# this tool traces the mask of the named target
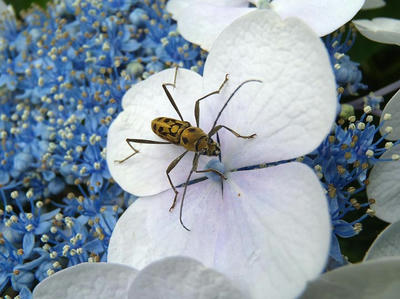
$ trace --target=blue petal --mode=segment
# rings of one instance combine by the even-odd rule
[[[102,215],[105,216],[100,218],[100,222],[101,226],[108,230],[109,227],[111,230],[109,233],[111,234],[115,226],[117,221],[117,217],[114,213],[110,212],[106,212]],[[104,218],[104,222],[103,220]]]
[[[14,156],[14,169],[19,172],[23,172],[28,169],[31,165],[33,161],[33,158],[31,154],[23,152],[20,152]]]
[[[43,178],[48,182],[54,179],[55,177],[55,173],[52,171],[43,171],[42,174]]]
[[[24,271],[28,271],[28,272],[39,266],[39,265],[43,263],[44,260],[48,258],[48,253],[45,254],[47,255],[42,255],[34,260],[30,261],[30,262],[18,265],[13,268],[16,269]],[[43,250],[39,248],[35,248],[33,251],[34,253],[38,253],[38,250]]]
[[[24,237],[23,238],[23,245],[24,257],[29,257],[32,251],[34,246],[35,238],[33,233],[25,233]]]
[[[148,16],[147,15],[146,13],[143,9],[139,8],[135,8],[132,13],[129,15],[129,19],[132,23],[132,24],[137,26],[141,25],[145,23],[145,21],[144,17]]]
[[[47,272],[48,270],[53,268],[53,262],[50,260],[45,260],[40,264],[35,272],[35,276],[37,280],[41,281],[47,278],[48,276]]]
[[[340,236],[341,237],[346,238],[354,236],[356,233],[352,225],[343,220],[339,220],[334,223],[334,233]]]
[[[122,51],[130,52],[135,51],[140,48],[141,45],[135,40],[130,40],[130,41],[123,44],[121,48]]]
[[[1,170],[0,171],[0,185],[6,185],[9,181],[10,177],[8,172]]]
[[[80,215],[77,219],[76,217],[76,222],[83,226],[84,225],[88,222],[89,218],[89,217],[84,215]]]
[[[49,232],[51,226],[51,222],[41,222],[36,228],[34,232],[37,235],[41,235],[46,233]]]
[[[340,249],[340,247],[339,243],[335,234],[332,234],[331,238],[330,253],[329,252],[330,257],[334,259],[337,262],[341,262],[343,259]]]
[[[32,287],[34,279],[35,279],[34,274],[30,272],[21,271],[18,275],[12,275],[11,280],[12,286],[14,290],[19,291],[23,289],[24,287],[28,287],[28,288]]]
[[[59,213],[60,209],[56,209],[52,211],[41,215],[40,218],[41,221],[45,221],[49,220],[54,216]]]
[[[102,175],[98,172],[96,172],[92,174],[90,178],[90,186],[92,186],[93,187],[95,192],[99,191],[99,190],[103,184],[103,179]]]
[[[23,287],[20,292],[19,295],[21,299],[31,299],[33,298],[32,295],[31,291],[28,288],[24,287]]]
[[[4,272],[0,272],[0,293],[7,284],[9,279],[9,274],[8,274]]]
[[[99,239],[95,239],[89,242],[84,245],[84,249],[89,250],[87,251],[92,252],[96,254],[100,254],[100,253],[104,252],[104,246],[103,248],[102,243]]]
[[[65,185],[64,181],[59,178],[56,178],[50,182],[48,186],[50,193],[51,193],[55,195],[60,193],[61,192],[65,189]]]

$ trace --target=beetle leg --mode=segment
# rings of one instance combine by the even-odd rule
[[[227,73],[224,80],[220,86],[219,89],[204,96],[197,100],[196,99],[195,107],[195,111],[194,111],[196,122],[196,126],[199,127],[199,117],[200,113],[199,102],[204,99],[210,96],[215,94],[219,94],[224,86],[228,80],[229,76]]]
[[[163,88],[171,104],[174,108],[177,113],[182,121],[184,121],[182,116],[172,96],[167,87],[168,86],[173,86],[175,89],[177,74],[178,70],[178,66],[176,66],[176,69],[174,77],[174,83],[164,83],[162,84],[162,88]]]
[[[127,138],[126,141],[129,146],[134,152],[135,153],[133,153],[127,157],[121,160],[114,160],[114,162],[117,162],[121,164],[136,154],[139,153],[139,150],[135,149],[131,144],[131,142],[135,143],[150,144],[170,144],[170,142],[155,141],[143,139],[135,139]]]
[[[174,199],[172,204],[169,210],[171,212],[174,208],[176,203],[178,192],[173,184],[169,174],[172,170],[179,162],[185,155],[188,151],[186,151],[183,153],[171,162],[167,168],[166,173],[170,184],[175,193]]]
[[[221,129],[224,128],[229,131],[237,137],[239,138],[250,139],[254,138],[256,135],[257,134],[253,134],[248,136],[243,136],[238,133],[232,129],[227,127],[223,125],[217,125],[219,126],[215,126],[208,134],[209,137],[213,136],[216,133]]]
[[[221,186],[221,192],[223,196],[224,193],[224,186],[222,177],[220,178]],[[221,151],[218,156],[220,162],[222,163],[222,156]],[[217,139],[218,144],[220,144],[220,140],[218,132],[216,133]]]
[[[197,166],[196,164],[196,169],[194,170],[197,174],[198,173],[213,172],[218,175],[225,180],[227,180],[227,178],[224,174],[219,171],[215,169],[209,168],[210,169],[201,170],[197,170]]]

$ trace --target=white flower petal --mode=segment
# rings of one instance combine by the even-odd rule
[[[262,298],[267,294],[272,298],[292,298],[301,292],[307,280],[315,278],[323,268],[328,253],[331,229],[327,205],[324,193],[319,181],[311,169],[301,163],[290,163],[268,168],[230,173],[224,184],[223,198],[221,198],[221,187],[218,183],[208,180],[189,186],[183,212],[183,221],[192,231],[186,231],[179,225],[179,210],[168,213],[169,203],[174,194],[170,190],[163,193],[135,201],[120,218],[111,237],[108,254],[108,261],[126,264],[141,268],[158,259],[175,255],[182,255],[192,257],[202,262],[205,266],[214,268],[230,278],[239,287],[246,292],[250,292],[255,299]]]
[[[221,7],[247,7],[249,2],[248,0],[198,0],[198,2],[210,4]]]
[[[394,257],[371,261],[353,265],[348,265],[326,273],[320,276],[320,278],[310,283],[305,292],[300,298],[303,299],[342,299],[353,298],[374,299],[378,298],[383,299],[390,299],[398,298],[400,290],[399,278],[400,266],[400,257]]]
[[[197,2],[196,0],[169,0],[166,6],[166,11],[170,13],[171,13],[173,18],[176,19],[179,14],[180,14],[182,10],[191,5]]]
[[[141,152],[122,163],[114,162],[117,160],[121,160],[133,153],[133,151],[126,142],[126,138],[148,139],[158,141],[166,141],[155,135],[151,128],[151,121],[158,117],[170,117],[178,120],[179,117],[168,99],[161,86],[162,83],[173,82],[175,69],[169,69],[156,74],[145,80],[135,85],[124,95],[123,102],[124,109],[113,122],[109,128],[107,142],[107,161],[110,172],[114,180],[125,190],[136,195],[142,196],[155,194],[170,188],[166,173],[167,166],[183,152],[185,148],[172,144],[148,144],[132,143],[133,147]],[[184,69],[178,69],[176,88],[168,87],[184,119],[194,124],[194,101],[201,96],[201,76],[194,72]],[[178,185],[184,182],[192,165],[193,153],[188,153],[170,173],[174,184]],[[204,114],[203,118],[208,117]]]
[[[195,4],[208,4],[221,7],[244,7],[248,6],[248,1],[246,0],[169,0],[166,6],[166,10],[171,13],[174,19],[177,19],[178,16],[185,8],[190,7]],[[196,13],[196,11],[192,11],[192,15]]]
[[[275,11],[284,18],[291,17],[297,17],[304,21],[311,27],[321,36],[326,35],[334,31],[352,19],[364,4],[365,0],[274,0],[271,4]]]
[[[155,111],[155,113],[167,113],[172,117],[178,119],[179,117],[170,103],[162,87],[162,83],[174,83],[175,68],[170,68],[157,73],[144,80],[133,85],[124,95],[122,101],[123,110],[130,106],[146,109],[150,104]],[[184,118],[190,121],[194,121],[193,105],[192,101],[188,101],[188,97],[193,98],[193,101],[200,96],[202,91],[202,78],[198,73],[179,67],[176,80],[176,88],[169,86],[168,88]]]
[[[396,140],[400,139],[400,90],[398,90],[395,95],[391,98],[384,108],[381,116],[380,123],[384,122],[380,130],[381,134],[384,135],[390,130],[390,132],[385,139],[390,140]],[[388,114],[390,114],[390,119],[383,120],[388,117]],[[389,126],[392,129],[388,129]]]
[[[67,268],[52,275],[41,282],[36,286],[33,292],[34,299],[55,299],[53,298],[74,299],[78,298],[85,299],[128,298],[128,292],[131,284],[136,277],[137,273],[135,269],[125,265],[112,264],[106,263],[84,263]]]
[[[384,230],[380,233],[368,250],[364,260],[373,260],[384,257],[396,256],[400,256],[400,221],[395,223],[391,224]]]
[[[318,36],[301,21],[293,18],[282,21],[279,16],[270,10],[257,10],[239,19],[229,26],[218,38],[206,61],[204,73],[204,87],[210,91],[218,89],[224,78],[225,74],[229,73],[229,83],[223,88],[221,97],[204,101],[204,113],[215,116],[236,87],[245,80],[254,79],[262,79],[263,83],[252,82],[245,85],[236,93],[222,114],[218,124],[225,125],[243,135],[258,134],[253,140],[237,138],[230,133],[221,132],[223,155],[230,155],[224,160],[229,161],[232,156],[236,161],[235,167],[248,166],[254,164],[293,158],[310,152],[318,146],[329,132],[336,115],[337,100],[336,85],[331,65],[325,47]]]
[[[357,20],[353,21],[356,27],[362,35],[371,40],[382,43],[400,45],[400,20],[389,18],[375,18],[371,20]]]
[[[366,0],[362,8],[363,10],[374,9],[382,7],[386,5],[385,1],[383,0]]]
[[[368,198],[375,199],[376,203],[370,206],[376,211],[377,217],[388,222],[396,222],[400,220],[400,184],[398,183],[400,180],[400,165],[399,161],[390,161],[386,162],[379,162],[375,164],[368,178],[369,182],[367,189]],[[400,145],[397,145],[382,155],[379,159],[391,159],[393,154],[400,155]]]
[[[222,31],[237,18],[252,11],[256,8],[248,8],[247,4],[242,7],[232,7],[234,6],[226,7],[221,7],[210,4],[202,3],[197,3],[189,6],[187,8],[181,11],[177,18],[178,26],[178,30],[183,37],[192,43],[200,45],[204,49],[209,51],[212,45]]]
[[[153,263],[141,270],[131,287],[129,298],[157,299],[161,298],[180,299],[207,299],[211,298],[226,299],[242,299],[249,298],[240,291],[223,275],[211,269],[205,267],[200,263],[193,259],[185,257],[169,257]]]

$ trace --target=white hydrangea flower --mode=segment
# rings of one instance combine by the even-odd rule
[[[400,257],[400,221],[393,223],[388,226],[382,231],[381,231],[377,237],[371,245],[364,257],[364,261],[380,259],[380,258],[397,256]]]
[[[383,220],[391,223],[400,221],[400,185],[398,184],[400,177],[400,145],[395,142],[390,142],[386,144],[387,151],[380,157],[378,161],[374,166],[369,175],[367,189],[368,197],[375,200],[375,204],[371,205],[375,212],[377,217]],[[394,141],[400,139],[400,89],[388,102],[382,112],[380,123],[381,127],[380,129],[381,135],[385,135],[385,139]]]
[[[167,9],[177,21],[178,25],[178,30],[182,35],[186,39],[193,43],[200,45],[203,49],[210,50],[213,43],[219,34],[230,24],[236,19],[256,9],[248,7],[250,2],[254,4],[259,8],[264,8],[271,9],[278,13],[282,18],[295,17],[299,18],[311,27],[321,36],[331,33],[347,22],[351,20],[364,4],[365,0],[275,0],[271,1],[263,0],[255,0],[251,1],[243,0],[170,0],[167,4]]]
[[[109,244],[108,261],[130,265],[139,269],[160,258],[175,255],[190,256],[228,276],[235,284],[254,298],[265,298],[265,294],[272,298],[292,298],[301,292],[307,280],[315,278],[324,268],[329,249],[331,229],[325,194],[315,173],[303,164],[295,162],[249,171],[230,171],[241,167],[295,158],[310,152],[319,145],[329,132],[335,118],[337,103],[335,81],[327,53],[319,37],[301,21],[291,18],[284,21],[271,10],[257,10],[231,24],[218,38],[205,64],[203,77],[191,71],[179,69],[175,88],[170,89],[184,119],[194,124],[194,101],[202,96],[218,89],[227,74],[230,78],[219,94],[203,100],[200,106],[200,127],[208,133],[222,106],[239,84],[250,79],[258,79],[264,83],[252,82],[244,85],[234,96],[222,114],[218,124],[225,125],[244,135],[258,134],[254,139],[240,139],[223,129],[219,132],[222,162],[227,180],[223,180],[223,193],[220,180],[210,179],[188,186],[182,221],[192,230],[185,231],[179,223],[179,209],[168,212],[174,195],[165,173],[170,162],[184,152],[183,147],[170,144],[133,144],[140,152],[121,164],[113,162],[132,154],[132,150],[125,142],[126,138],[161,140],[152,131],[150,122],[157,117],[179,118],[161,87],[162,83],[173,82],[175,69],[165,70],[132,87],[123,98],[123,110],[109,128],[107,144],[107,161],[113,178],[127,191],[140,196],[154,195],[139,199],[131,205],[118,221]],[[175,186],[184,183],[192,166],[192,155],[187,154],[170,173]],[[201,156],[199,168],[204,170],[211,157]]]
[[[140,271],[126,265],[106,263],[82,263],[57,272],[38,284],[34,290],[33,295],[35,299],[51,299],[55,298],[72,299],[78,298],[83,299],[101,299],[116,298],[121,299],[138,298],[155,299],[159,298],[170,299],[208,299],[218,294],[219,299],[246,299],[247,297],[239,290],[223,275],[211,269],[204,267],[201,263],[186,257],[170,257],[155,262]]]
[[[383,110],[381,115],[380,122],[381,127],[380,130],[381,135],[385,135],[385,139],[393,141],[400,139],[400,88],[392,98],[388,101]]]
[[[324,274],[314,281],[310,282],[305,292],[299,299],[337,299],[352,298],[375,299],[375,298],[386,299],[398,298],[400,288],[398,274],[400,270],[400,256],[392,256],[394,257],[380,259],[356,264],[352,264],[335,269]]]

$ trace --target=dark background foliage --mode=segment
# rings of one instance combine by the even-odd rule
[[[363,73],[364,79],[363,81],[370,87],[369,90],[375,90],[400,79],[400,47],[393,45],[386,45],[370,41],[361,35],[357,35],[357,40],[353,47],[348,53],[352,60],[360,63]],[[400,19],[400,1],[396,0],[386,0],[386,6],[378,9],[360,11],[354,19],[370,19],[378,17],[387,17]]]

